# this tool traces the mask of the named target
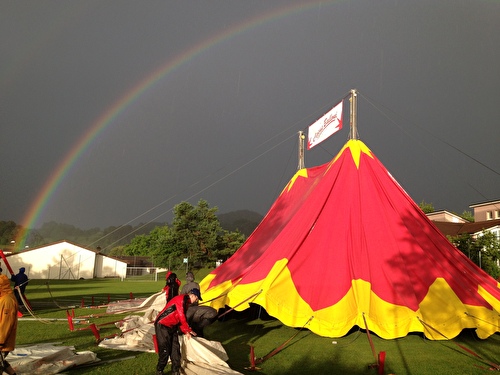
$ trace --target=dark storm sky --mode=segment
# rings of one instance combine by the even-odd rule
[[[139,92],[90,141],[55,186],[33,224],[55,221],[85,228],[170,220],[170,209],[184,199],[194,203],[203,198],[222,213],[244,208],[264,214],[297,168],[297,131],[304,130],[353,88],[359,89],[358,124],[359,136],[417,203],[424,200],[437,208],[461,213],[473,203],[500,198],[500,161],[498,147],[500,139],[500,1],[231,1],[44,1],[0,1],[0,220],[13,220],[23,225],[52,174],[103,116],[162,67],[166,73]],[[306,167],[325,163],[338,153],[348,138],[348,101],[344,129],[306,154]]]

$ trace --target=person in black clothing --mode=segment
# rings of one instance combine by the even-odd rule
[[[217,318],[218,313],[215,309],[209,306],[199,306],[197,302],[191,304],[188,308],[186,312],[186,317],[189,324],[196,333],[198,337],[204,337],[203,328],[214,322]],[[198,283],[194,281],[194,274],[191,272],[187,272],[186,277],[186,283],[182,288],[180,293],[183,294],[189,293],[190,291],[195,289],[200,291],[200,287]]]
[[[21,267],[18,274],[16,275],[12,275],[11,277],[11,281],[14,282],[14,285],[15,295],[20,308],[24,306],[24,304],[21,298],[21,294],[24,297],[26,287],[28,284],[28,277],[25,273],[25,268]]]
[[[218,313],[217,310],[212,307],[208,306],[200,306],[196,303],[192,303],[188,308],[186,312],[186,317],[188,322],[192,329],[196,333],[198,337],[204,337],[204,328],[217,320]]]
[[[171,272],[172,271],[168,271],[166,275],[166,284],[163,290],[165,293],[167,303],[168,302],[174,297],[178,295],[179,293],[179,288],[181,283],[182,282],[178,279],[176,274]]]

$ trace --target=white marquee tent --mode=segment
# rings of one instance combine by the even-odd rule
[[[19,253],[7,255],[6,257],[14,272],[17,273],[20,267],[25,267],[26,273],[30,279],[85,279],[111,277],[115,277],[126,278],[127,264],[115,258],[103,255],[96,250],[85,248],[66,241],[59,242],[23,251]]]

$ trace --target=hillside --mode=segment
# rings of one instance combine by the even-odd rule
[[[263,216],[260,214],[252,211],[246,210],[239,210],[217,215],[219,219],[222,228],[231,231],[239,230],[242,233],[247,237],[251,234],[262,220]]]
[[[96,228],[83,230],[68,224],[52,222],[48,222],[43,224],[41,228],[29,231],[27,243],[30,247],[34,247],[45,244],[66,240],[84,246],[101,247],[105,253],[114,247],[128,244],[134,236],[147,234],[157,226],[167,225],[167,223],[154,222],[145,224],[142,223],[136,226],[127,225],[120,227],[111,226],[104,229]],[[247,238],[262,220],[263,216],[255,212],[247,210],[239,210],[218,215],[219,220],[223,229],[230,231],[240,230]],[[0,244],[3,249],[8,251],[15,246],[9,242],[15,237],[17,225],[13,222],[0,222],[0,234],[3,234]]]

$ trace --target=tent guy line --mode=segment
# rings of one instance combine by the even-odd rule
[[[170,196],[166,199],[148,209],[101,237],[86,246],[91,247],[119,230],[125,226],[134,222],[169,202],[178,197],[185,191],[197,186],[206,180],[227,168],[229,164],[224,167],[221,167],[199,179],[195,182],[182,188],[176,193]],[[183,199],[188,201],[198,196],[231,176],[294,137],[296,132],[269,147],[256,156],[229,171],[224,175],[218,179],[201,188],[194,193]],[[381,109],[381,105],[376,105],[372,99],[356,90],[359,95],[388,119],[393,124],[402,130],[410,137],[415,139],[411,134],[407,131],[394,119]],[[455,150],[470,159],[488,169],[499,176],[498,172],[454,146],[424,129],[429,135]],[[161,212],[136,229],[132,233],[136,232],[151,223],[172,211],[173,207]],[[258,148],[266,144],[277,137],[295,127],[305,120],[300,120],[278,134],[263,142]],[[484,194],[473,186],[470,182],[466,181],[466,184],[477,192],[486,199],[488,199]],[[104,248],[105,249],[109,248],[125,238],[125,236],[118,239]],[[429,154],[433,153],[420,140],[416,139]],[[331,103],[335,103],[339,100],[335,100],[326,105],[322,106],[322,109],[330,107]],[[340,97],[342,102],[348,97],[349,93]],[[331,155],[320,143],[320,147]],[[308,115],[303,119],[312,118],[312,115]],[[440,159],[436,157],[437,162],[442,163]],[[302,127],[303,131],[308,127]],[[413,124],[421,129],[417,124]],[[406,119],[408,123],[412,122]],[[461,183],[464,180],[460,179]]]
[[[227,168],[221,167],[216,171],[212,172],[201,178],[188,186],[181,188],[178,192],[143,212],[112,231],[96,240],[87,246],[91,246],[95,244],[119,230],[123,227],[130,224],[181,195],[181,192],[192,188],[198,185],[212,176]],[[198,196],[226,179],[273,150],[296,135],[296,131],[294,133],[281,140],[259,154],[230,171],[220,178],[197,191],[183,200],[187,201]],[[356,90],[357,94],[364,99],[392,123],[404,132],[411,138],[416,140],[429,154],[435,156],[421,140],[415,137],[384,111],[382,110],[381,106],[376,105],[373,99]],[[424,129],[407,119],[404,120],[427,132],[430,136],[446,145],[496,174],[500,176],[500,173],[496,171],[470,155],[435,135],[429,131]],[[260,147],[293,128],[299,123],[301,123],[308,119],[312,118],[312,114],[310,114],[274,136],[261,143]],[[173,206],[152,218],[131,233],[134,233],[160,218],[173,210]],[[332,103],[345,100],[349,97],[350,91],[338,99],[330,102],[329,104],[322,106],[320,110],[331,107]],[[486,196],[469,182],[465,183],[485,199],[491,198]],[[105,247],[109,248],[125,238],[124,236]],[[325,148],[320,144],[319,146],[332,157],[334,156]],[[442,163],[439,157],[435,157],[437,162]],[[302,128],[302,131],[307,130],[307,126]],[[457,181],[464,181],[457,177]],[[391,112],[397,114],[392,109]],[[320,111],[314,111],[315,114]],[[385,105],[384,108],[389,109]]]
[[[270,148],[261,152],[260,154],[229,172],[215,181],[197,191],[185,199],[187,201],[198,196],[202,193],[208,190],[219,183],[260,158],[293,137],[294,135],[291,136],[274,145]],[[106,237],[117,231],[124,226],[129,224],[157,208],[170,201],[181,194],[177,193],[172,196],[144,212],[133,219],[122,225],[104,236],[93,242],[90,246],[97,243]],[[134,233],[163,216],[172,211],[174,207],[172,207],[162,212],[134,230],[125,236],[118,239],[112,243],[105,247],[105,249],[109,248],[131,234]],[[206,176],[189,186],[189,188],[197,185],[207,178],[215,174],[216,173],[212,173]]]
[[[418,137],[413,136],[408,130],[399,125],[399,123],[389,115],[386,110],[390,110],[389,111],[403,119],[406,122],[426,133],[436,140],[481,166],[498,176],[500,176],[500,172],[496,171],[496,170],[447,141],[439,137],[430,131],[420,126],[416,123],[402,116],[386,106],[379,104],[379,106],[375,105],[375,100],[358,92],[361,97],[362,97],[374,108],[409,137],[419,143],[422,148],[430,155],[432,155],[433,159],[445,168],[447,167],[440,158],[436,156],[434,152]],[[467,180],[466,179],[465,184],[476,192],[486,200],[493,198],[487,196]],[[456,181],[462,183],[464,182],[463,176],[462,176],[457,173],[454,176],[456,177]],[[387,109],[383,111],[381,107]]]

